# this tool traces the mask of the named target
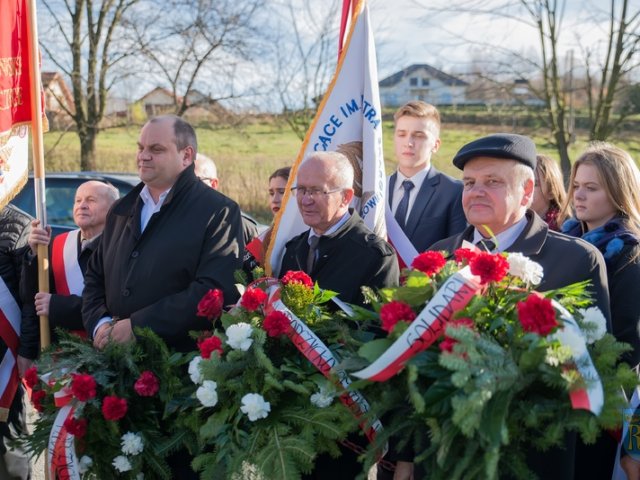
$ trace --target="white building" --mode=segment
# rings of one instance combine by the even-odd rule
[[[398,107],[412,100],[421,100],[434,105],[453,105],[466,103],[466,88],[468,84],[464,81],[443,72],[427,64],[414,64],[380,81],[379,86],[382,107]]]

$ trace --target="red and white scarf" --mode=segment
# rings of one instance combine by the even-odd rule
[[[17,359],[20,334],[21,320],[21,311],[13,295],[2,278],[0,276],[0,335],[8,348],[0,362],[0,421],[7,421],[9,410],[19,384],[19,378],[17,366]]]
[[[79,252],[78,249],[78,237],[80,234],[80,229],[69,231],[55,237],[53,241],[51,264],[57,293],[61,295],[74,295],[81,296],[84,288],[84,277],[78,261]]]

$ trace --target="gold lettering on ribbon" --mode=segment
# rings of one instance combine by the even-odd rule
[[[22,87],[16,87],[14,88],[4,89],[0,90],[0,111],[6,110],[20,106],[23,104]]]
[[[13,76],[21,76],[22,72],[22,57],[0,57],[0,76],[4,76],[8,77]]]

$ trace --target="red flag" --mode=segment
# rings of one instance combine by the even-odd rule
[[[30,124],[31,116],[31,98],[29,76],[29,60],[27,0],[3,0],[0,4],[0,139],[8,134],[14,126]]]
[[[27,126],[32,120],[32,100],[30,76],[31,51],[37,51],[31,43],[27,0],[0,0],[0,208],[4,207],[20,190],[26,182],[28,169],[28,131]],[[5,421],[19,383],[17,367],[17,353],[19,340],[21,315],[19,306],[0,276],[0,421]]]

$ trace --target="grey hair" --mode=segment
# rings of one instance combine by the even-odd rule
[[[306,157],[302,163],[303,164],[311,160],[318,160],[326,164],[330,174],[330,179],[335,184],[333,188],[352,189],[354,180],[354,172],[353,167],[348,159],[344,154],[334,151],[328,151],[326,152],[313,152]]]
[[[535,183],[535,173],[533,169],[526,165],[517,161],[513,160],[514,165],[513,180],[514,184],[520,186],[524,188],[527,182],[531,181]],[[533,201],[533,195],[531,195],[528,203],[526,208],[530,207]]]
[[[203,176],[212,179],[218,179],[217,168],[214,160],[204,154],[198,153],[196,156],[195,164],[196,172],[198,176]]]

